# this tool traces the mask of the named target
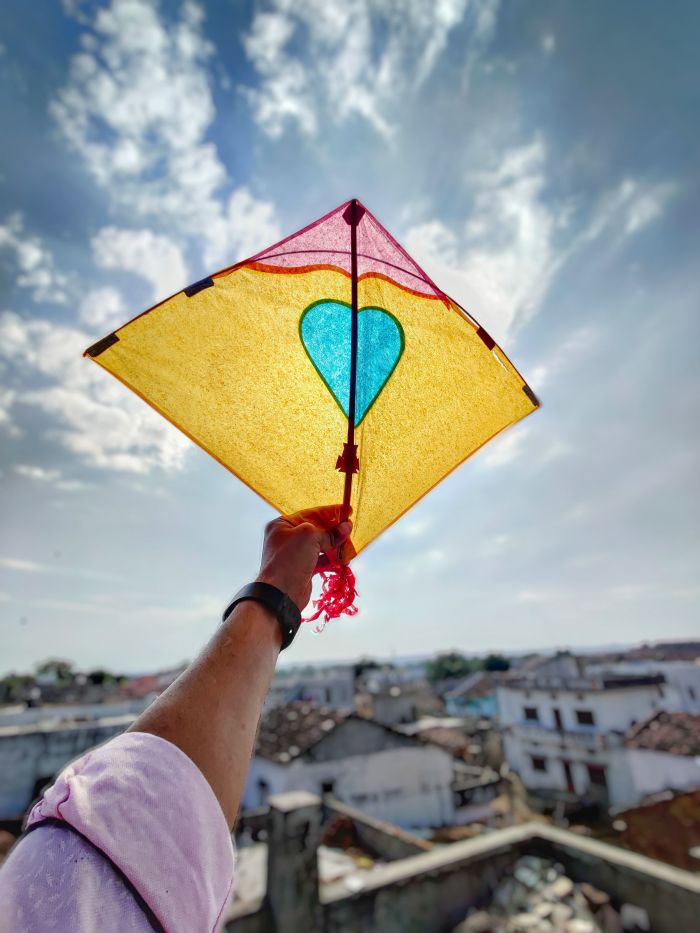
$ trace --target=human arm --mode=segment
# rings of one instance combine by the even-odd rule
[[[246,601],[237,605],[197,658],[183,673],[131,726],[130,731],[156,735],[176,745],[194,762],[210,784],[221,806],[229,826],[233,826],[239,807],[263,702],[270,684],[281,645],[281,631],[274,615],[258,602]],[[348,538],[352,527],[348,521],[339,525],[340,506],[329,506],[279,518],[266,526],[260,571],[257,580],[272,585],[285,592],[302,611],[310,600],[313,574],[321,555],[331,553]]]

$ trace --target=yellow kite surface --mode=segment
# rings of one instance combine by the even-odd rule
[[[335,466],[348,433],[352,304],[352,277],[339,261],[284,267],[271,258],[241,264],[171,298],[128,323],[86,352],[102,367],[113,374],[282,513],[343,501],[344,476]],[[356,408],[354,438],[359,464],[350,492],[354,523],[352,543],[358,553],[460,463],[498,433],[536,409],[538,403],[505,355],[468,315],[436,289],[410,287],[398,281],[378,262],[356,278]]]

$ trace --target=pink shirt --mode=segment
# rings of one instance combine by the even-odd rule
[[[28,827],[48,819],[17,842],[0,873],[0,933],[30,933],[54,931],[139,933],[159,928],[171,933],[209,933],[218,929],[232,892],[235,854],[226,820],[211,787],[194,763],[173,744],[147,733],[126,733],[91,751],[67,766],[29,814]]]

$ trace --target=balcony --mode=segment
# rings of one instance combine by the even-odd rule
[[[538,743],[565,745],[602,751],[621,747],[624,738],[622,733],[613,732],[601,733],[594,729],[584,730],[576,730],[558,729],[529,721],[523,721],[507,728],[503,731],[523,740]]]

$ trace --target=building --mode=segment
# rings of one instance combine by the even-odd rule
[[[491,718],[498,716],[497,687],[497,679],[491,672],[483,671],[476,671],[459,681],[443,694],[448,715],[453,716],[463,716],[468,715]]]
[[[625,735],[632,726],[653,716],[663,707],[669,689],[662,674],[615,675],[601,674],[597,676],[588,675],[581,660],[565,653],[545,661],[525,676],[511,679],[497,690],[506,762],[519,774],[528,791],[544,799],[570,801],[587,800],[605,805],[621,805],[636,802],[630,799],[630,780],[624,753]]]
[[[360,868],[323,878],[324,860],[318,854],[328,816],[319,798],[304,792],[271,797],[265,818],[267,846],[258,852],[264,861],[264,881],[254,900],[234,902],[224,919],[227,933],[266,933],[271,930],[380,933],[458,933],[497,929],[482,909],[497,899],[502,907],[521,911],[508,922],[507,930],[565,930],[570,933],[596,930],[650,929],[657,933],[692,933],[700,913],[700,881],[697,876],[635,853],[536,822],[496,831],[474,839],[421,851],[407,839],[399,840],[377,822],[359,821],[358,832],[375,853],[381,849],[382,859],[369,870]],[[548,863],[545,892],[536,866]],[[530,904],[549,897],[538,916]],[[540,920],[551,915],[554,922]]]
[[[442,712],[443,704],[432,691],[426,681],[411,681],[369,690],[366,705],[371,712],[371,718],[388,726],[411,723],[423,716]]]
[[[263,717],[243,796],[243,808],[248,809],[264,806],[269,796],[292,790],[332,795],[344,803],[358,807],[370,815],[407,827],[428,827],[448,825],[458,820],[453,783],[455,778],[452,755],[449,751],[360,716],[302,702],[296,702],[270,711]]]
[[[353,710],[355,700],[355,679],[353,666],[336,666],[328,668],[306,668],[301,671],[278,671],[274,677],[264,705],[264,711],[296,701],[305,701],[327,706],[337,710]]]
[[[27,711],[27,715],[42,714],[55,717],[31,722],[18,722],[0,725],[0,773],[4,776],[0,785],[0,820],[19,821],[42,789],[53,781],[56,774],[68,763],[89,749],[124,731],[135,719],[135,713],[125,712],[109,715],[109,709],[103,709],[98,717],[80,719],[80,713],[73,713],[73,718],[67,721],[59,718],[55,709],[48,713],[45,709]]]
[[[635,675],[658,674],[662,675],[666,684],[663,701],[660,706],[665,710],[692,713],[700,713],[700,664],[689,661],[671,660],[640,659],[620,661],[604,664],[593,662],[586,667],[587,674],[598,676],[604,674]]]
[[[668,790],[677,791],[700,787],[700,715],[681,712],[670,713],[663,710],[645,722],[630,729],[625,738],[624,754],[629,783],[624,803],[635,802],[649,795]]]

